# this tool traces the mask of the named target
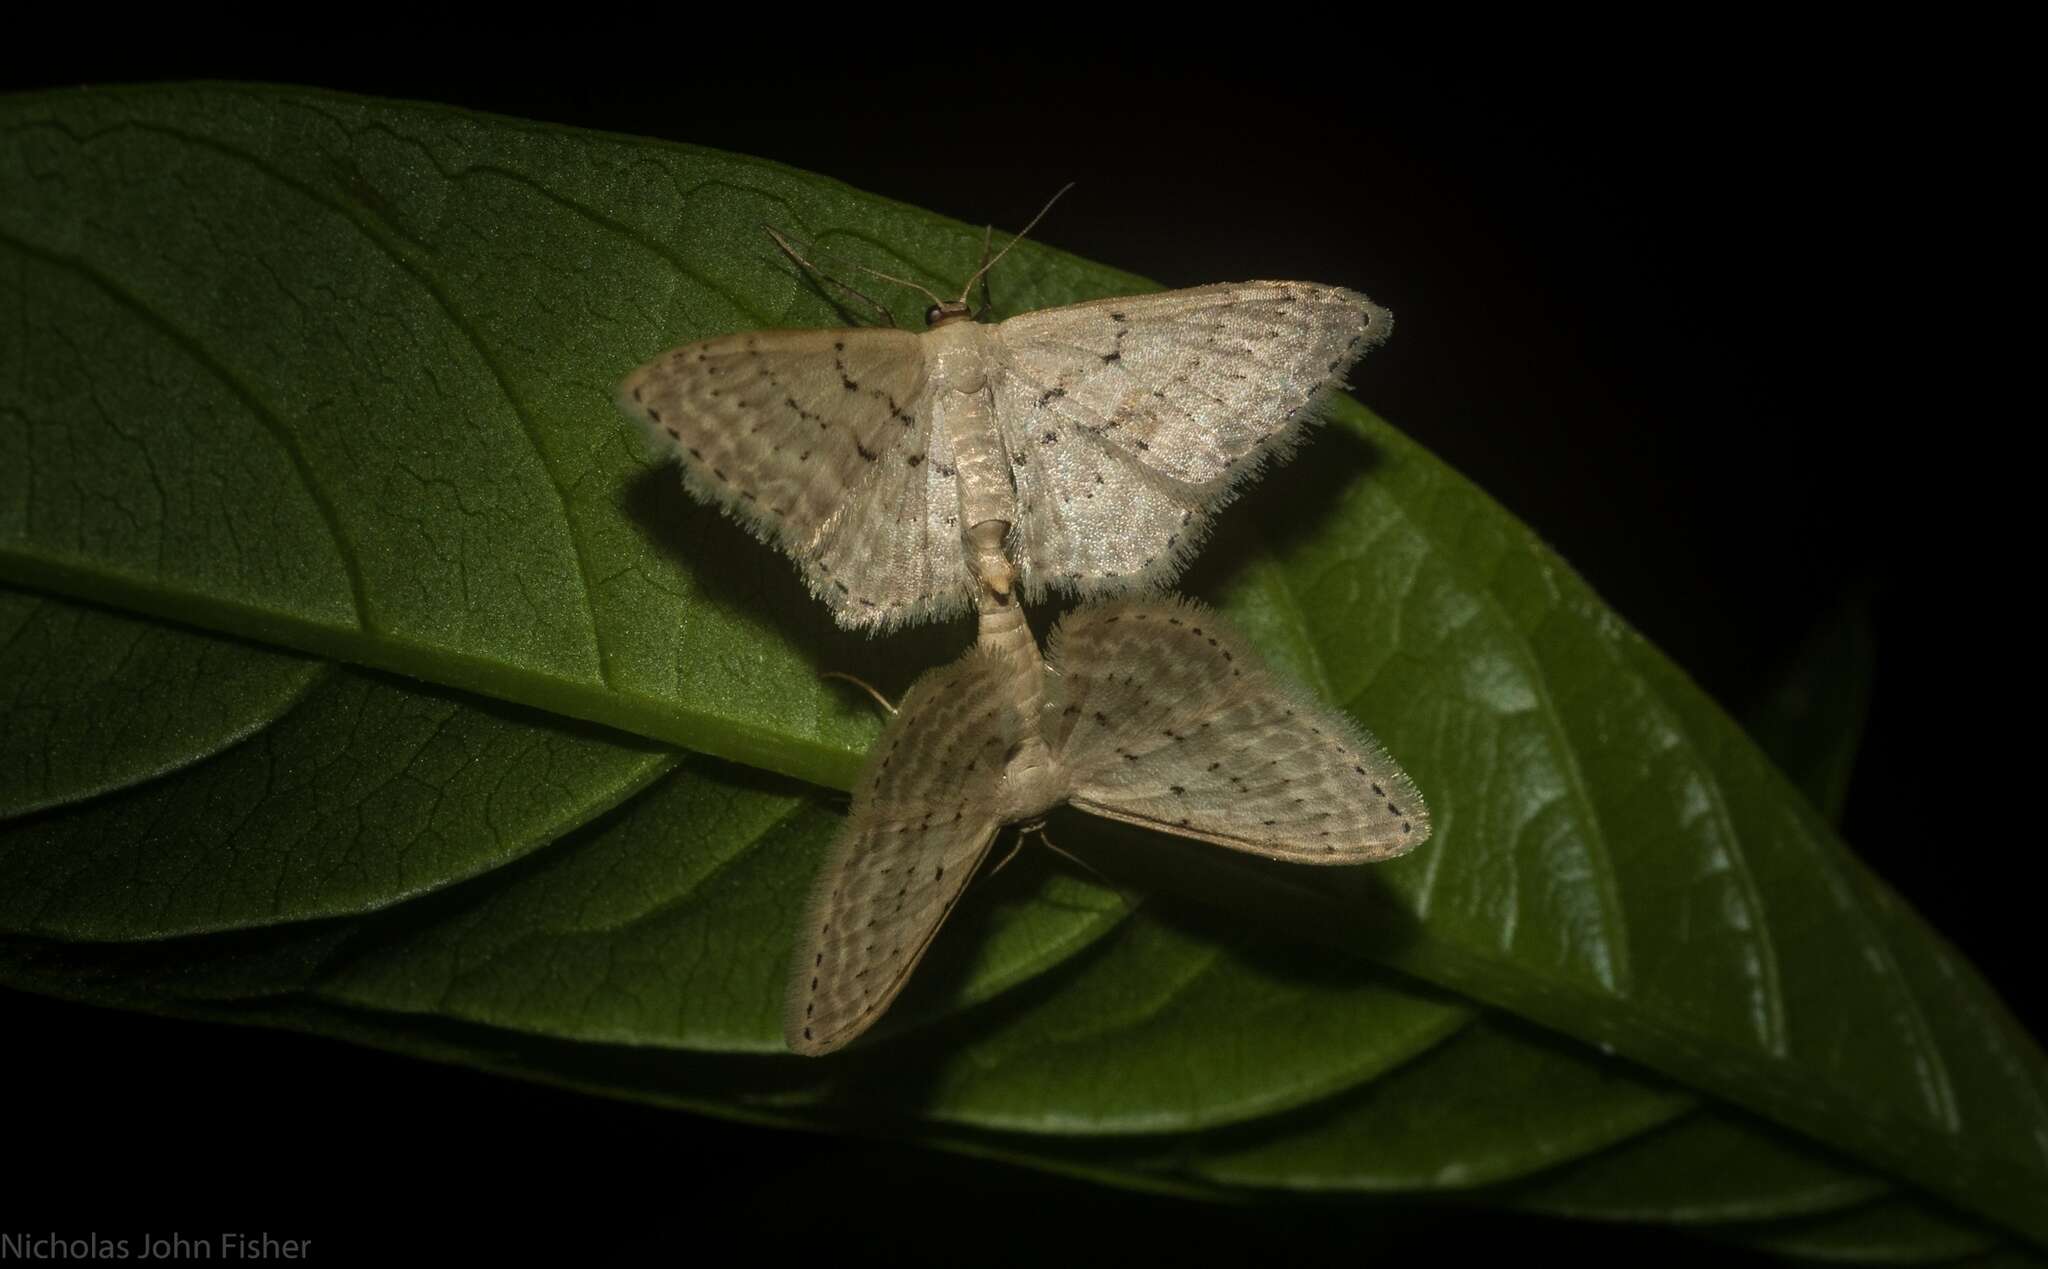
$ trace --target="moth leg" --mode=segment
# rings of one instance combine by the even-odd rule
[[[1091,875],[1106,888],[1116,892],[1126,908],[1135,910],[1143,899],[1135,900],[1120,886],[1084,860],[1058,846],[1051,840],[1043,819],[1018,825],[1018,835],[1011,849],[988,875],[992,878],[1018,854],[1027,836],[1036,835],[1041,843],[1050,850]]]
[[[1010,850],[1003,858],[987,875],[991,879],[1002,871],[1018,854],[1022,847],[1024,836],[1031,828],[1024,828],[1019,831]]]
[[[1044,821],[1020,828],[1020,843],[1023,834],[1035,832],[1043,845],[1056,854],[1085,871],[1105,887],[1116,892],[1126,908],[1135,909],[1143,899],[1134,900],[1123,888],[1087,862],[1058,846],[1053,842],[1045,828]]]
[[[839,679],[855,685],[867,692],[886,712],[893,716],[899,713],[898,707],[890,702],[879,690],[861,678],[848,673],[836,671],[827,671],[820,674],[820,679]]]
[[[764,229],[786,256],[816,281],[827,283],[869,307],[878,319],[876,325],[895,326],[893,314],[878,302],[826,273],[800,253],[792,243],[772,227],[763,224]],[[839,307],[828,294],[828,301]]]
[[[983,254],[977,272],[981,293],[982,306],[979,315],[985,320],[987,315],[993,308],[990,285],[990,271],[992,240],[992,225],[985,226]]]

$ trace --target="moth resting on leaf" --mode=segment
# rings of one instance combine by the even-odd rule
[[[1004,825],[1038,819],[1063,802],[1094,814],[1279,860],[1313,864],[1355,864],[1392,858],[1420,845],[1431,833],[1427,809],[1409,778],[1371,735],[1264,667],[1256,653],[1214,613],[1186,601],[1127,598],[1078,608],[1054,630],[1044,662],[1023,660],[988,641],[917,681],[875,744],[853,794],[852,808],[815,887],[786,1003],[785,1036],[795,1052],[814,1056],[838,1049],[866,1030],[895,998]]]
[[[957,614],[971,605],[979,565],[962,541],[966,529],[991,521],[1008,525],[1005,551],[1027,603],[1060,591],[1096,596],[1165,584],[1186,564],[1217,510],[1268,461],[1289,457],[1302,428],[1352,364],[1391,332],[1391,316],[1359,293],[1303,282],[1247,282],[1080,303],[980,324],[962,300],[933,303],[923,334],[885,328],[772,331],[723,336],[671,350],[630,374],[619,391],[622,407],[680,459],[686,488],[794,557],[809,587],[843,626],[877,631]]]

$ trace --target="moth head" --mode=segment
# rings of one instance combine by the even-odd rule
[[[924,319],[928,328],[935,328],[963,320],[972,320],[973,314],[964,300],[935,302],[927,308]]]

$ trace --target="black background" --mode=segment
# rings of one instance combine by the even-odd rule
[[[1741,718],[1814,625],[1866,598],[1878,650],[1871,718],[1843,828],[1857,850],[1977,963],[2039,1035],[2043,1004],[2026,935],[2032,894],[1983,871],[1969,808],[1929,785],[1962,737],[1943,729],[1954,619],[1930,619],[1930,474],[1960,421],[1926,412],[1914,385],[1946,375],[1925,296],[1969,218],[1952,183],[1949,124],[1882,74],[1854,75],[1820,62],[1465,74],[1359,69],[1321,83],[1281,65],[1182,75],[1052,62],[943,59],[885,74],[823,71],[554,82],[265,70],[267,77],[687,141],[774,159],[971,222],[1018,228],[1059,185],[1078,182],[1036,236],[1174,287],[1259,277],[1308,278],[1362,289],[1397,313],[1397,334],[1353,373],[1356,394],[1532,524],[1621,612]],[[697,1259],[707,1232],[829,1256],[840,1232],[912,1262],[1168,1251],[1185,1263],[1258,1255],[1540,1247],[1590,1260],[1731,1263],[1732,1254],[1658,1231],[1614,1231],[1514,1218],[1402,1216],[1381,1242],[1325,1216],[1270,1217],[1123,1195],[987,1164],[663,1114],[291,1036],[160,1021],[8,995],[10,1059],[26,1101],[64,1113],[13,1144],[80,1207],[12,1205],[11,1224],[77,1232],[116,1209],[163,1230],[218,1224],[373,1251],[390,1221],[417,1212],[429,1247],[472,1253],[551,1250]],[[851,1178],[845,1202],[823,1198],[833,1178]],[[135,77],[86,73],[30,86]]]

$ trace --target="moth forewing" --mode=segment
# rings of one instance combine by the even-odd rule
[[[854,791],[851,811],[814,886],[786,999],[785,1036],[792,1050],[809,1056],[830,1052],[863,1032],[894,1000],[969,881],[999,828],[1004,759],[1021,732],[1015,707],[1003,693],[1010,666],[1003,658],[971,651],[967,656],[919,678],[877,740]]]

